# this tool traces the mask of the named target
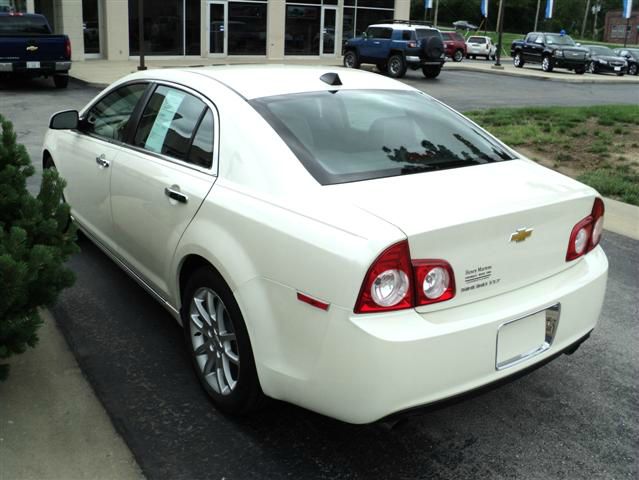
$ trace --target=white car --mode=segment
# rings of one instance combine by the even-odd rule
[[[603,301],[609,264],[599,244],[603,222],[603,203],[593,189],[524,158],[460,114],[410,86],[380,75],[354,70],[319,67],[239,66],[148,71],[132,74],[111,85],[82,110],[54,114],[44,142],[43,167],[56,167],[68,183],[64,193],[79,227],[169,310],[182,325],[199,379],[220,410],[240,414],[255,408],[265,394],[350,423],[367,423],[406,410],[447,399],[516,376],[578,346],[595,327]]]
[[[496,58],[496,50],[497,48],[490,37],[486,36],[470,36],[466,41],[467,52],[466,53],[466,58],[474,58],[483,56],[487,60]]]

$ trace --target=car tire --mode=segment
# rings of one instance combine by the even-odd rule
[[[637,64],[633,64],[628,67],[628,74],[631,75],[637,75],[639,71],[638,65]]]
[[[54,75],[53,78],[54,84],[56,88],[60,89],[67,88],[69,81],[69,76],[67,75]]]
[[[438,65],[439,66],[424,66],[422,67],[422,71],[423,75],[427,78],[432,79],[436,78],[441,72],[442,67]]]
[[[586,71],[585,67],[581,67],[583,68],[577,68],[574,70],[575,74],[579,75],[583,75]]]
[[[587,72],[590,73],[594,74],[597,73],[597,68],[594,62],[589,62],[587,66]]]
[[[472,59],[475,60],[476,60],[477,56],[476,55],[472,55]]]
[[[542,59],[542,65],[541,63],[542,69],[543,71],[548,73],[552,72],[554,68],[554,64],[553,60],[549,55],[545,55]]]
[[[459,49],[455,51],[452,58],[454,62],[460,62],[463,60],[464,56],[463,50]]]
[[[513,58],[513,65],[517,68],[523,68],[523,67],[525,63],[523,58],[521,54],[521,52],[516,52]]]
[[[359,69],[361,65],[359,59],[357,52],[354,50],[348,50],[344,56],[343,63],[344,67],[349,68]]]
[[[407,70],[407,66],[403,56],[399,54],[393,54],[389,59],[387,65],[387,71],[389,76],[393,78],[401,78],[405,76]]]
[[[211,268],[204,267],[195,271],[189,279],[184,290],[181,316],[186,346],[192,360],[197,377],[217,409],[227,414],[244,415],[257,410],[266,398],[262,392],[257,375],[253,353],[247,329],[239,307],[230,289],[219,273]]]

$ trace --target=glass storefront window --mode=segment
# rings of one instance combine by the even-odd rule
[[[239,2],[231,1],[228,5],[228,55],[266,55],[267,7],[267,3]]]
[[[144,29],[145,55],[200,55],[200,34],[201,30],[200,13],[200,0],[144,0]],[[138,0],[129,0],[129,35],[130,55],[139,55],[138,4]]]
[[[356,12],[356,27],[355,36],[360,36],[366,30],[369,25],[382,22],[380,21],[387,21],[393,18],[393,11],[383,10],[378,9],[358,8]]]
[[[100,35],[99,14],[100,0],[82,0],[83,33],[84,39],[84,50],[85,54],[100,54]]]
[[[321,6],[295,5],[287,5],[286,10],[285,45],[285,55],[320,55],[320,50]]]

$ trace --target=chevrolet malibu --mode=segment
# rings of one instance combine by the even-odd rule
[[[388,78],[360,71],[319,67],[237,66],[150,71],[132,74],[111,85],[80,111],[64,111],[53,116],[43,146],[43,167],[57,168],[68,183],[64,193],[79,228],[180,321],[197,376],[218,409],[235,415],[250,412],[268,395],[350,423],[366,423],[507,381],[578,347],[595,327],[602,304],[607,276],[607,258],[599,245],[605,207],[594,189],[538,165],[514,151],[458,113],[418,90]]]

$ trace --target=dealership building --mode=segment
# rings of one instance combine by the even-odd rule
[[[328,59],[338,57],[343,40],[359,34],[370,24],[394,18],[410,18],[410,0],[10,0],[15,11],[42,13],[48,18],[55,32],[67,34],[71,39],[74,60],[97,58],[112,60],[125,60],[140,54],[139,17],[139,2],[143,1],[144,54],[164,58],[190,57],[218,58],[244,58],[251,61],[298,59]]]

